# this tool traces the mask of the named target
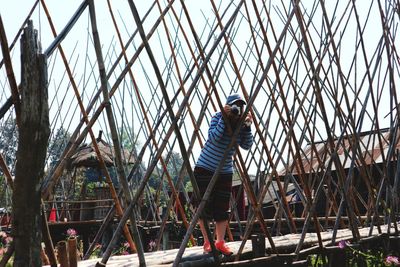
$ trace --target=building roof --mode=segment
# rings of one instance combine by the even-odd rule
[[[271,181],[271,183],[268,188],[268,190],[265,195],[263,200],[263,204],[268,204],[274,201],[279,197],[281,196],[278,188],[277,181]],[[295,186],[293,183],[289,183],[286,192],[286,196],[294,192],[295,188]],[[247,193],[245,193],[245,202],[247,206],[249,203]]]
[[[263,200],[263,204],[266,204],[276,200],[278,195],[280,195],[278,188],[277,181],[271,181],[271,184],[270,184]],[[242,184],[242,182],[239,175],[235,174],[233,177],[232,183],[232,187],[238,186]],[[286,193],[287,194],[295,189],[295,187],[293,183],[289,183],[287,188]],[[252,175],[249,175],[250,181],[252,183],[254,183],[256,176]],[[245,191],[245,197],[246,205],[249,205],[247,193]],[[283,182],[282,185],[283,187]]]
[[[400,150],[400,134],[398,130],[396,136],[391,136],[393,135],[389,129],[385,129],[378,131],[360,133],[357,140],[355,135],[348,135],[341,139],[338,145],[339,139],[335,139],[334,142],[340,162],[344,169],[349,169],[351,165],[352,159],[355,158],[355,162],[356,166],[366,166],[381,163],[387,160],[390,147],[393,147],[392,151]],[[327,141],[308,144],[301,152],[301,162],[304,169],[304,173],[315,173],[323,171],[328,167],[332,153],[328,151],[329,146]],[[295,175],[299,175],[298,171],[295,167],[295,161],[292,159],[288,167],[280,171],[279,175],[283,176],[289,173]],[[332,164],[330,170],[336,170],[335,164]],[[357,150],[354,157],[353,156],[353,149],[356,148]]]
[[[71,158],[72,163],[71,163],[73,167],[93,167],[95,168],[99,166],[99,161],[96,152],[94,148],[93,143],[89,144],[85,144],[79,147],[77,151]],[[97,144],[101,155],[107,167],[114,166],[114,151],[113,147],[108,144],[108,143],[101,139],[97,139]],[[134,164],[134,158],[132,154],[128,150],[124,149],[122,157],[124,164]]]

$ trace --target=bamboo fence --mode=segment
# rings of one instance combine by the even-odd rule
[[[294,253],[303,250],[304,238],[311,228],[316,232],[319,247],[325,246],[320,234],[328,229],[318,218],[331,218],[334,222],[331,244],[335,244],[335,234],[338,229],[349,228],[355,240],[360,239],[359,227],[378,227],[382,222],[393,225],[397,236],[399,169],[399,101],[397,97],[399,81],[398,26],[400,18],[400,1],[366,1],[342,0],[329,3],[325,1],[209,1],[141,1],[82,1],[60,28],[56,29],[59,7],[52,7],[44,0],[37,0],[21,23],[20,30],[13,36],[6,31],[10,21],[0,21],[0,31],[3,56],[0,65],[3,75],[0,79],[0,123],[3,127],[18,114],[18,71],[18,40],[29,19],[39,26],[44,54],[48,57],[50,118],[53,140],[61,131],[65,144],[58,146],[58,159],[49,154],[46,173],[42,185],[42,199],[50,202],[61,188],[66,199],[71,195],[65,186],[71,158],[84,143],[92,143],[101,170],[106,178],[114,203],[85,256],[88,257],[114,214],[120,218],[118,228],[102,259],[103,265],[107,262],[121,231],[129,242],[132,250],[138,253],[140,265],[145,265],[144,249],[136,223],[147,218],[141,211],[144,199],[148,201],[152,220],[160,222],[156,241],[158,250],[168,221],[180,217],[186,232],[174,264],[178,264],[189,241],[197,243],[193,234],[204,200],[196,211],[188,204],[191,197],[200,198],[192,170],[207,136],[208,125],[212,114],[223,109],[226,97],[232,93],[240,93],[247,102],[245,113],[252,113],[254,142],[250,151],[240,151],[235,142],[237,130],[229,147],[237,147],[234,162],[249,208],[240,254],[256,223],[269,242],[269,246],[274,252],[275,246],[272,237],[281,233],[282,229],[302,235]],[[107,132],[106,140],[113,148],[115,172],[120,186],[115,188],[94,134],[99,131]],[[0,160],[6,190],[11,191],[14,164],[10,148],[3,144]],[[294,212],[287,197],[289,184],[293,186],[302,212],[298,214]],[[273,214],[263,213],[263,200],[274,191]],[[136,160],[128,169],[124,164],[125,150],[129,150]],[[161,181],[153,192],[148,186],[154,175]],[[203,199],[207,198],[216,180],[215,174]],[[267,227],[264,219],[276,219],[272,227]],[[231,220],[240,221],[236,212],[232,212]],[[190,192],[183,182],[188,180],[192,183]],[[186,203],[181,203],[180,194],[186,195]],[[236,201],[232,197],[232,211],[236,210]],[[300,217],[304,222],[300,227],[295,223]],[[167,212],[160,213],[160,207],[165,206]]]

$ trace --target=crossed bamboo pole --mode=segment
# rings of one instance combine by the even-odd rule
[[[145,122],[148,128],[148,131],[153,138],[153,142],[156,150],[158,150],[158,145],[156,141],[152,132],[152,128],[144,106],[143,101],[142,101],[138,90],[139,90],[138,86],[134,78],[133,74],[131,70],[129,70],[129,75],[133,83],[135,92],[142,112],[144,117]],[[166,175],[168,183],[172,191],[173,196],[175,197],[179,212],[182,217],[184,223],[187,228],[187,221],[185,213],[181,204],[177,193],[171,177],[168,172],[166,164],[161,156],[160,162]],[[120,33],[115,20],[113,14],[111,13],[118,37],[124,56],[125,61],[128,61],[123,45]],[[191,240],[193,244],[196,244],[192,235]],[[110,2],[108,1],[110,12],[112,12]],[[162,12],[161,8],[159,12]]]

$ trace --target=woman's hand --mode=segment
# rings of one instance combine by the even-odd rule
[[[228,116],[230,114],[231,110],[231,106],[229,105],[225,105],[224,107],[224,111]]]
[[[253,118],[250,111],[249,113],[248,111],[248,113],[244,122],[244,124],[248,127],[250,127],[252,123]]]

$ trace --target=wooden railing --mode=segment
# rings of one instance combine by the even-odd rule
[[[81,200],[77,201],[71,200],[67,200],[49,201],[45,202],[45,210],[49,223],[57,222],[78,221],[101,220],[104,218],[111,206],[113,201],[112,199],[103,199],[99,200]]]

